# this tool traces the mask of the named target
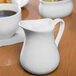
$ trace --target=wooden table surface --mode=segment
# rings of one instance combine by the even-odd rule
[[[45,76],[76,76],[76,0],[74,0],[74,10],[72,14],[70,16],[63,18],[66,24],[65,30],[59,45],[58,49],[59,49],[60,56],[61,60],[60,58],[60,64],[58,68],[53,72]],[[19,59],[20,54],[23,43],[19,43],[21,44],[11,45],[13,46],[0,47],[0,76],[35,76],[27,72],[20,66]],[[30,3],[24,8],[22,8],[22,18],[23,20],[34,19],[38,19],[43,18],[39,15],[38,10],[38,0],[30,0]],[[55,38],[58,31],[59,25],[57,25],[55,31]],[[5,0],[0,0],[1,3],[6,2]],[[10,1],[8,0],[7,0],[8,2]]]

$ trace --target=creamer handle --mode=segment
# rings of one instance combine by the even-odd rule
[[[57,23],[58,24],[60,21],[60,26],[58,34],[56,38],[55,42],[57,46],[58,47],[60,40],[64,31],[65,26],[65,22],[61,19],[55,19],[54,22],[55,27]]]

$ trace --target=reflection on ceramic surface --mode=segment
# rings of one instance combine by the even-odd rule
[[[19,28],[16,32],[11,38],[3,40],[0,40],[0,47],[12,45],[19,43],[25,42],[24,41],[24,36],[25,38],[24,30],[23,29],[19,27]]]
[[[54,2],[48,2],[41,0],[40,0],[39,7],[39,12],[41,16],[46,17],[52,18],[63,17],[67,16],[71,14],[73,10],[73,0],[66,0]]]
[[[21,21],[21,7],[20,9],[17,5],[13,4],[7,4],[3,3],[5,4],[0,4],[0,11],[3,10],[15,11],[17,13],[11,16],[5,17],[1,17],[0,20],[0,40],[7,39],[13,36],[16,32],[19,26],[18,27],[18,22]]]
[[[53,19],[41,19],[39,20],[26,20],[22,21],[19,23],[21,27],[23,27],[25,30],[26,37],[24,43],[21,53],[20,60],[22,67],[28,71],[29,72],[35,74],[46,74],[51,72],[55,70],[59,64],[60,60],[60,58],[59,53],[57,48],[63,33],[65,25],[64,21],[61,19],[51,20]],[[59,23],[60,21],[60,24],[61,22],[60,27],[56,40],[54,40],[54,29],[57,23]]]

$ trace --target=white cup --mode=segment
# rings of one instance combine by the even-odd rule
[[[0,11],[4,10],[9,11],[13,11],[17,13],[15,14],[10,16],[4,17],[0,17],[0,40],[4,39],[8,39],[9,38],[15,34],[19,26],[18,24],[20,20],[21,22],[21,7],[20,9],[17,5],[13,4],[0,4]]]

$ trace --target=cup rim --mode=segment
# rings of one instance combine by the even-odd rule
[[[16,14],[10,16],[4,17],[0,17],[0,19],[4,19],[13,17],[19,15],[21,12],[21,8],[15,4],[6,3],[8,4],[4,3],[1,3],[0,5],[6,5],[4,6],[10,5],[14,5],[18,10],[18,12],[14,11],[16,12]],[[13,11],[12,9],[9,11]],[[7,8],[7,10],[8,10],[8,9]]]
[[[40,0],[41,3],[46,4],[60,4],[65,3],[73,0],[65,0],[59,1],[51,2]]]

